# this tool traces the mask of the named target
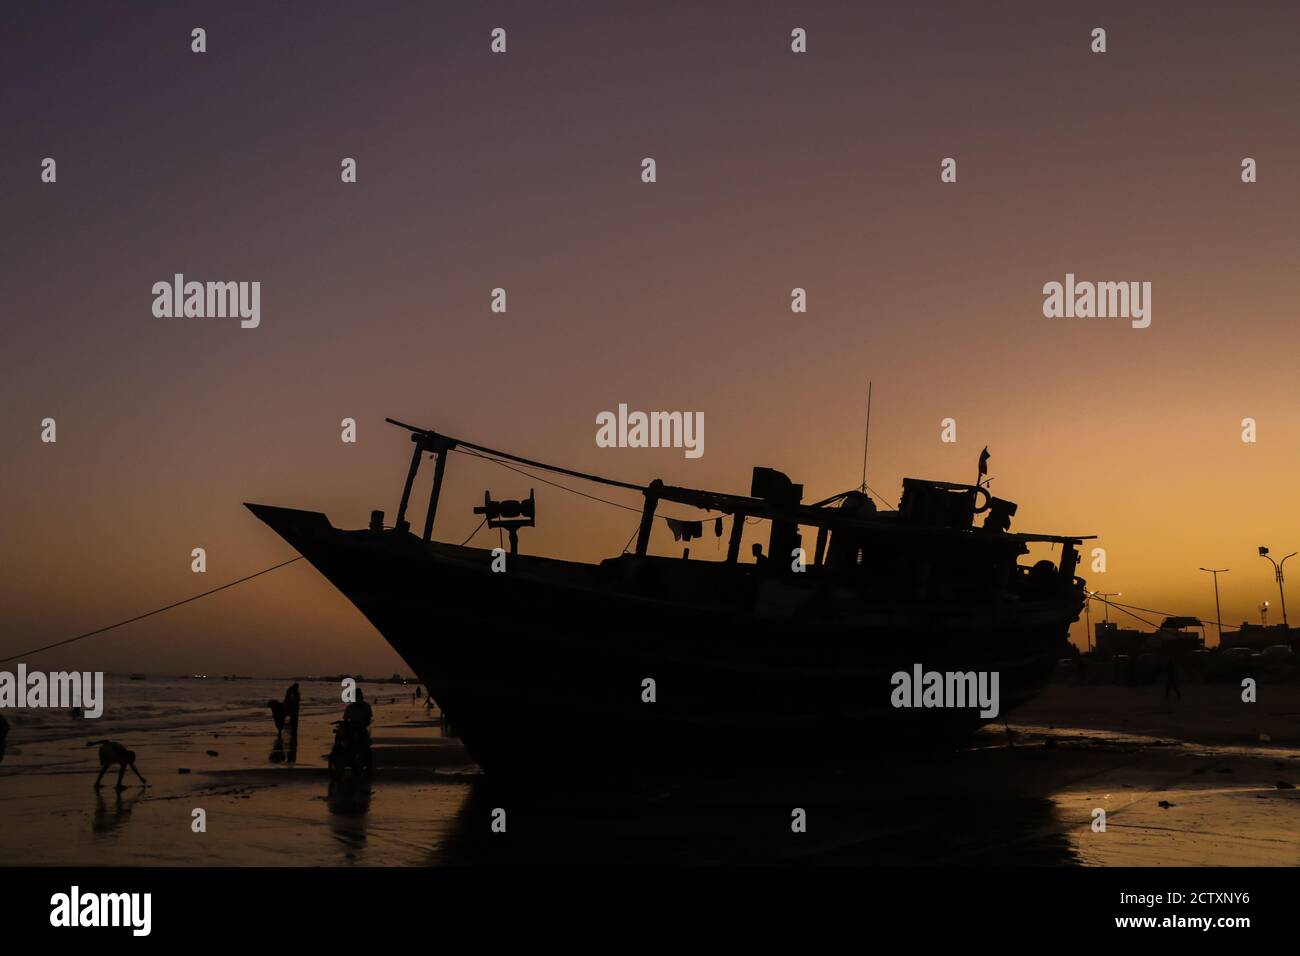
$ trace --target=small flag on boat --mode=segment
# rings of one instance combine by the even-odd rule
[[[990,454],[986,445],[979,458],[978,473],[979,480],[981,480],[988,474],[987,464]]]

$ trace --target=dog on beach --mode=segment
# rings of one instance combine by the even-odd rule
[[[125,789],[122,782],[126,769],[130,768],[140,780],[142,785],[147,786],[147,782],[135,765],[136,754],[119,743],[108,740],[88,742],[87,747],[98,746],[99,750],[98,754],[101,765],[101,769],[94,785],[95,790],[102,787],[102,778],[111,766],[118,765],[119,769],[119,775],[115,789],[119,791]]]

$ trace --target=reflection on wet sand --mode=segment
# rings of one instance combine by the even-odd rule
[[[283,732],[277,733],[273,746],[268,758],[271,763],[293,765],[297,762],[298,740],[298,734],[296,727],[290,733],[287,751],[285,745]]]
[[[135,804],[143,794],[142,790],[130,791],[128,796],[124,796],[124,791],[115,791],[111,805],[106,799],[102,790],[95,790],[96,806],[92,823],[92,831],[97,834],[108,834],[117,830],[129,821],[131,812]]]
[[[329,781],[326,800],[330,833],[344,850],[346,859],[353,859],[363,851],[367,842],[368,816],[372,791],[369,779],[346,776]]]

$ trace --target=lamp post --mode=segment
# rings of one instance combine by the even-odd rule
[[[1279,562],[1272,558],[1267,547],[1260,546],[1258,550],[1261,557],[1265,557],[1273,564],[1275,571],[1275,578],[1278,585],[1284,628],[1289,629],[1289,623],[1287,619],[1284,591],[1283,587],[1284,583],[1283,568],[1286,560],[1295,555],[1297,551],[1287,555]]]
[[[1269,602],[1266,601],[1261,603],[1258,608],[1261,614],[1261,622],[1263,627],[1267,628],[1267,618],[1269,607]]]
[[[1086,592],[1085,608],[1087,648],[1090,653],[1092,651],[1093,635],[1090,619],[1090,608],[1092,592]]]
[[[1109,623],[1108,611],[1109,609],[1109,602],[1104,599],[1112,597],[1122,596],[1122,592],[1113,592],[1109,593],[1105,592],[1092,592],[1093,596],[1103,599],[1103,604],[1105,608],[1104,617],[1105,622]]]
[[[1213,569],[1201,567],[1200,570],[1213,574],[1216,603],[1216,617],[1219,641],[1219,645],[1222,646],[1222,629],[1220,605],[1217,577],[1218,573],[1226,573],[1231,569]]]

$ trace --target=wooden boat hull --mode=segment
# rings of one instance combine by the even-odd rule
[[[886,750],[956,745],[987,720],[976,708],[894,708],[892,674],[921,665],[927,671],[997,671],[1000,716],[1034,695],[1049,680],[1083,602],[1081,587],[1044,601],[1017,601],[977,608],[853,601],[830,587],[760,575],[751,567],[627,556],[594,566],[526,556],[510,557],[505,573],[493,573],[491,551],[424,542],[407,532],[339,531],[320,513],[248,505],[354,603],[426,685],[475,760],[491,775],[525,781],[565,776],[644,780],[728,768],[861,763]],[[645,701],[647,678],[654,682],[654,702]]]

